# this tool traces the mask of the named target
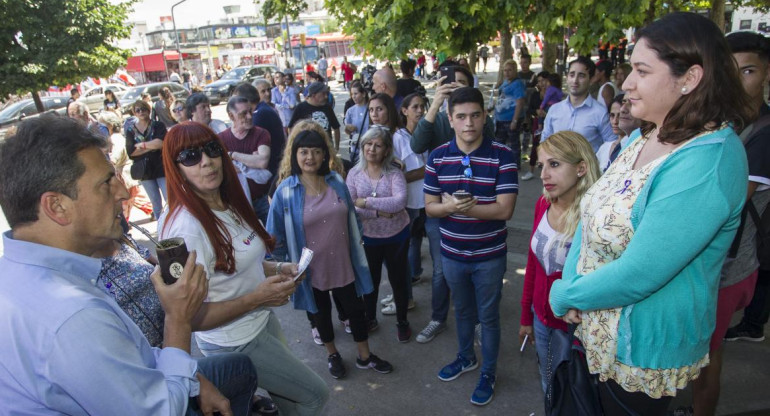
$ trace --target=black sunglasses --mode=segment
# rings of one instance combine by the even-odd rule
[[[143,107],[137,107],[133,109],[134,113],[149,112],[149,110]]]
[[[217,158],[222,156],[223,150],[221,146],[215,141],[210,141],[202,146],[194,148],[185,149],[181,151],[175,161],[189,167],[198,164],[202,159],[202,154],[205,153],[210,158]]]

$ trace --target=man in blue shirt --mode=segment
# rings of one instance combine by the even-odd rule
[[[546,117],[542,134],[542,140],[544,141],[555,132],[566,130],[577,132],[584,136],[592,146],[595,153],[604,142],[610,142],[617,139],[613,132],[609,120],[609,114],[606,107],[601,105],[589,95],[590,80],[594,77],[595,65],[588,57],[581,56],[570,63],[567,78],[567,84],[569,92],[568,98],[550,107]]]
[[[526,85],[518,76],[517,65],[514,60],[509,60],[504,63],[503,69],[504,79],[498,90],[498,99],[495,108],[495,136],[498,142],[509,145],[514,153],[514,161],[519,167],[521,151],[519,124],[522,121],[526,111]]]
[[[518,188],[516,166],[511,149],[483,135],[486,115],[481,91],[471,87],[456,89],[450,96],[448,106],[449,120],[455,132],[455,138],[437,148],[430,154],[426,167],[424,187],[426,213],[431,217],[440,218],[441,250],[444,276],[453,296],[456,318],[459,349],[457,359],[443,368],[437,376],[443,381],[450,381],[478,367],[473,345],[475,323],[480,322],[482,330],[482,350],[483,364],[479,381],[470,402],[477,405],[487,405],[493,398],[500,338],[500,322],[499,309],[503,276],[506,270],[507,234],[506,222],[513,214]]]
[[[73,120],[45,115],[22,123],[17,133],[0,145],[0,204],[12,230],[3,234],[5,251],[0,261],[3,282],[0,297],[0,413],[21,414],[166,415],[199,414],[187,407],[191,397],[199,396],[200,411],[232,415],[230,404],[241,414],[248,414],[257,376],[247,356],[236,354],[217,360],[205,359],[198,363],[190,357],[191,323],[207,293],[207,281],[202,266],[195,264],[196,254],[191,253],[180,278],[175,284],[165,286],[157,270],[151,277],[165,312],[164,349],[151,348],[141,331],[116,303],[99,278],[101,260],[91,257],[96,251],[122,236],[122,204],[130,195],[100,148],[104,142]],[[208,378],[218,385],[229,385],[230,392],[221,394]]]

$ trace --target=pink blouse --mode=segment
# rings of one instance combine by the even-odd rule
[[[346,180],[352,199],[366,198],[366,208],[356,207],[356,211],[362,221],[363,227],[363,235],[370,238],[386,238],[391,237],[402,231],[409,224],[409,217],[405,209],[407,200],[407,187],[405,177],[399,169],[391,169],[385,172],[381,179],[375,180],[370,179],[366,172],[355,166],[349,173]],[[393,218],[377,217],[377,211],[395,214]]]

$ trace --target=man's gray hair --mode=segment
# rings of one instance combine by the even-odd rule
[[[237,104],[246,103],[244,104],[250,105],[249,100],[246,98],[242,96],[234,95],[229,99],[226,107],[226,111],[230,114],[236,114],[236,106]]]

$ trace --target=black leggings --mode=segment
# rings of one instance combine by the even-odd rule
[[[341,303],[337,296],[332,290],[332,299],[334,303],[337,310],[338,321],[344,321],[348,320],[348,319],[344,311]],[[316,325],[314,321],[314,316],[311,312],[306,312],[307,318],[310,323],[310,328],[316,328]]]
[[[383,261],[387,268],[389,281],[393,290],[393,296],[396,307],[397,319],[399,323],[407,323],[408,291],[407,285],[408,247],[409,238],[406,238],[400,242],[378,245],[364,245],[367,260],[372,277],[374,291],[364,296],[367,319],[372,320],[377,318],[378,297],[382,274]]]
[[[334,334],[331,313],[330,291],[340,303],[343,311],[349,317],[352,334],[355,342],[362,342],[368,340],[368,332],[362,299],[357,296],[354,282],[342,287],[324,291],[313,288],[313,292],[318,312],[312,316],[322,341],[326,343],[334,341]]]
[[[609,380],[606,382],[599,382],[599,392],[601,404],[605,415],[620,416],[630,416],[628,412],[620,406],[616,400],[611,395],[610,390],[621,403],[640,416],[645,416],[666,415],[668,407],[672,399],[670,396],[665,396],[659,399],[655,399],[642,392],[627,392],[613,380]]]

